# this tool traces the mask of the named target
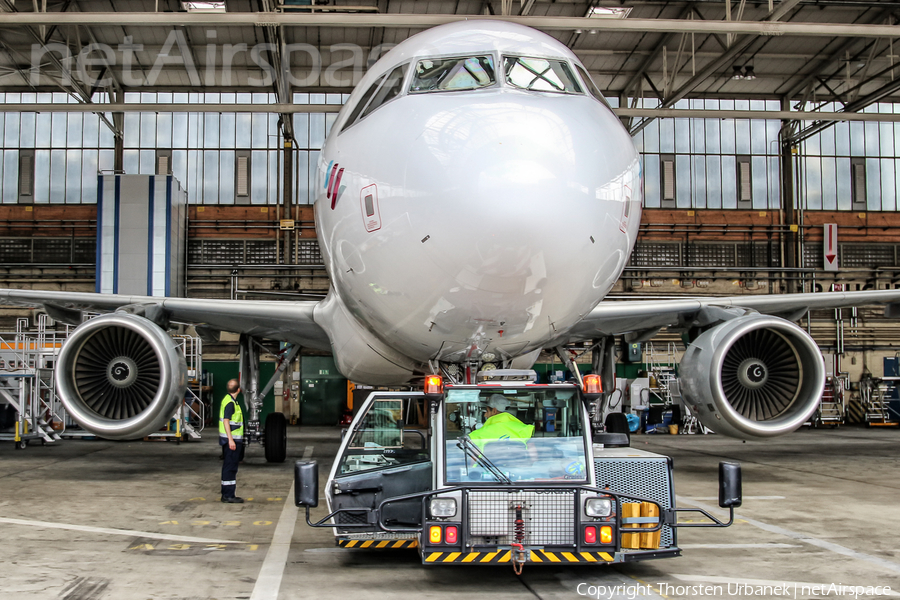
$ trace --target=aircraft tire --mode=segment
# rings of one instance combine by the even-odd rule
[[[287,434],[287,425],[285,416],[281,413],[273,413],[267,416],[265,424],[264,441],[266,462],[280,463],[285,461],[286,456]]]

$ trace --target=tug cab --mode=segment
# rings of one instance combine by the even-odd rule
[[[332,527],[337,545],[352,548],[416,548],[424,564],[474,563],[479,564],[512,563],[518,571],[525,564],[569,563],[594,564],[679,556],[676,534],[678,511],[675,507],[670,458],[628,447],[625,434],[592,433],[590,412],[601,396],[599,377],[587,376],[582,384],[537,384],[517,371],[477,384],[444,386],[439,377],[429,375],[421,392],[372,392],[364,402],[343,439],[325,486],[329,515],[312,524],[308,510],[318,504],[318,468],[315,461],[299,461],[295,467],[295,502],[306,507],[309,526]],[[740,505],[740,465],[720,464],[720,491],[729,497],[719,503],[731,509]],[[708,526],[728,526],[710,515]]]

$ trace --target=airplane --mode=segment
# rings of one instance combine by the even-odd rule
[[[405,40],[380,59],[364,76],[337,117],[317,164],[316,230],[331,286],[324,300],[287,302],[198,299],[0,289],[0,302],[43,307],[54,319],[78,325],[57,360],[58,393],[68,410],[85,429],[111,439],[134,439],[159,429],[184,397],[184,360],[165,332],[171,323],[194,324],[202,337],[215,339],[221,331],[241,333],[241,375],[251,408],[248,438],[261,434],[257,417],[260,400],[301,346],[332,351],[341,374],[360,384],[400,385],[427,374],[441,373],[453,383],[472,383],[479,370],[530,369],[543,348],[560,348],[572,342],[596,341],[595,367],[603,376],[604,389],[611,390],[615,335],[639,341],[666,327],[687,332],[693,338],[679,367],[684,397],[701,422],[719,433],[747,439],[762,439],[796,430],[816,409],[824,386],[824,364],[817,345],[794,321],[811,309],[887,303],[888,316],[899,314],[900,290],[603,302],[623,271],[638,234],[643,194],[640,157],[629,135],[574,53],[554,38],[527,27],[505,22],[481,20],[440,25]],[[275,376],[263,390],[259,385],[257,340],[288,342]],[[283,459],[284,416],[273,415],[262,433],[274,432],[272,460]],[[83,311],[107,313],[82,323]]]

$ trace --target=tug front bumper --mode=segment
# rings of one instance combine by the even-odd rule
[[[655,550],[614,552],[583,552],[560,550],[555,551],[547,550],[532,550],[527,553],[525,562],[529,564],[544,565],[573,564],[593,565],[618,563],[659,558],[675,557],[682,555],[678,547]],[[512,563],[515,558],[513,550],[498,550],[491,552],[424,552],[422,559],[423,564],[450,564],[454,563],[477,564],[485,564]]]

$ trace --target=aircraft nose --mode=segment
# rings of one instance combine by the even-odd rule
[[[418,168],[407,172],[406,190],[424,192],[410,201],[423,209],[408,212],[420,247],[448,279],[449,293],[436,306],[466,307],[465,314],[482,314],[482,320],[504,329],[504,340],[512,334],[551,328],[563,317],[575,319],[589,309],[606,290],[598,291],[598,272],[611,271],[624,262],[625,238],[618,228],[623,202],[605,202],[602,196],[612,181],[621,183],[623,172],[636,176],[637,155],[631,140],[612,113],[591,99],[523,94],[519,99],[463,106],[434,113],[410,151],[410,162]],[[615,221],[608,218],[607,212],[617,212]]]
[[[454,198],[452,209],[475,210],[481,222],[489,218],[514,218],[536,207],[536,203],[558,189],[566,173],[571,173],[577,161],[572,129],[566,121],[554,112],[535,107],[495,106],[489,108],[476,105],[436,116],[427,123],[416,153],[416,159],[433,163],[428,175],[444,180],[439,188]]]
[[[514,246],[521,245],[523,238],[538,235],[578,213],[582,219],[600,218],[598,202],[603,187],[634,167],[637,156],[628,134],[610,111],[591,98],[524,94],[501,94],[493,102],[469,103],[433,113],[424,123],[423,132],[410,149],[410,164],[417,168],[406,172],[408,190],[438,190],[439,196],[431,199],[427,218],[458,226],[451,229],[475,237],[488,235],[506,239]]]

